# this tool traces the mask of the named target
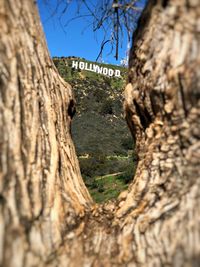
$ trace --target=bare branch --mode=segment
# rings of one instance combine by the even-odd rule
[[[106,43],[110,42],[110,40],[107,40],[101,44],[101,48],[99,53],[96,59],[97,62],[98,60],[102,54],[104,47]]]
[[[120,40],[122,44],[122,42],[125,32],[128,37],[128,41],[130,41],[130,32],[132,32],[135,27],[138,16],[141,13],[142,9],[138,4],[141,0],[106,0],[98,1],[96,7],[91,0],[75,0],[74,2],[77,4],[76,14],[65,22],[64,27],[66,27],[72,22],[76,20],[85,18],[89,18],[88,27],[92,26],[93,33],[100,29],[102,29],[104,33],[103,41],[102,39],[101,44],[99,55],[98,54],[97,59],[102,55],[105,44],[110,43],[111,47],[111,51],[113,51],[113,47],[115,47],[115,57],[117,61],[119,57]],[[61,11],[60,20],[65,15],[68,10],[69,5],[73,2],[72,0],[57,0],[55,9],[50,16],[54,16],[58,11],[60,7],[64,4],[64,6]],[[85,31],[85,27],[83,31]]]

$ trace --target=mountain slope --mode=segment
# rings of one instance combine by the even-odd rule
[[[132,145],[132,139],[125,121],[123,117],[122,101],[123,97],[122,93],[125,82],[126,68],[111,65],[97,64],[101,67],[104,66],[115,69],[120,69],[121,73],[121,77],[109,77],[85,70],[77,70],[72,68],[72,62],[74,59],[90,63],[84,59],[74,58],[54,58],[54,62],[61,76],[72,85],[76,100],[76,114],[74,117],[72,125],[72,135],[76,148],[83,177],[86,183],[92,191],[93,196],[99,202],[117,195],[131,177],[134,167],[132,155],[133,148]],[[98,177],[115,173],[121,173],[114,179],[119,182],[115,185],[114,194],[112,190],[110,195],[102,197],[102,195],[112,188],[105,189],[111,179],[107,176],[102,182],[98,181]],[[99,192],[101,196],[97,196]]]

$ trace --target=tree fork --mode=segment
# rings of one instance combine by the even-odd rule
[[[197,0],[150,1],[143,13],[136,31],[133,36],[133,43],[130,55],[128,83],[125,89],[125,97],[124,106],[127,122],[135,139],[139,161],[135,176],[128,190],[121,193],[117,200],[103,205],[94,204],[83,182],[70,132],[70,125],[74,112],[74,99],[71,87],[61,79],[49,56],[39,20],[36,7],[33,1],[20,0],[16,2],[11,0],[1,0],[0,5],[0,89],[0,247],[0,258],[1,266],[77,266],[198,266],[200,259],[200,199],[199,190],[200,178],[198,165],[200,152],[199,137],[199,100],[200,74],[198,70],[200,59],[200,43],[199,20],[200,8]]]

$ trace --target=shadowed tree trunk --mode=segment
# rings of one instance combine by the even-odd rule
[[[199,68],[200,60],[200,8],[198,0],[150,1],[141,18],[138,28],[133,37],[133,44],[130,55],[128,83],[124,93],[125,98],[124,102],[125,116],[136,143],[138,158],[138,166],[133,181],[126,192],[122,192],[117,200],[103,205],[94,204],[82,180],[76,155],[70,132],[70,126],[74,111],[74,100],[71,87],[60,78],[49,56],[34,2],[25,0],[14,1],[10,0],[1,0],[0,5],[0,185],[0,262],[3,267],[39,266],[104,266],[199,266],[200,262],[200,171],[198,166],[200,154],[199,127],[199,98],[200,78]]]

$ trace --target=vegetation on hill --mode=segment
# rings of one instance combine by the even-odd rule
[[[76,114],[73,120],[72,127],[72,135],[76,148],[79,159],[82,175],[94,199],[98,202],[105,201],[117,196],[123,189],[127,187],[128,183],[132,177],[135,166],[135,160],[133,156],[132,138],[129,131],[123,116],[122,100],[123,98],[122,93],[125,82],[125,78],[127,69],[119,66],[100,64],[99,65],[114,69],[120,69],[121,73],[121,77],[109,77],[85,70],[72,69],[72,60],[78,60],[78,58],[71,57],[67,58],[62,57],[53,59],[56,66],[61,76],[73,86],[76,102]],[[82,58],[81,61],[92,63]]]

